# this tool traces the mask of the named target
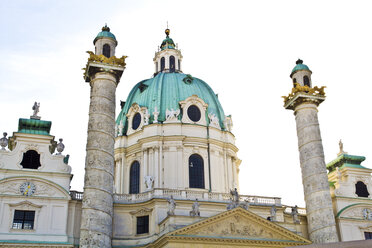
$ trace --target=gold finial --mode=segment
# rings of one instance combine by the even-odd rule
[[[168,20],[167,23],[167,27],[165,31],[165,33],[168,37],[169,36],[170,30],[168,26]]]
[[[110,32],[110,28],[106,25],[108,24],[106,22],[104,27],[102,27],[102,31],[106,31]]]

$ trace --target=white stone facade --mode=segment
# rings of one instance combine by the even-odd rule
[[[0,240],[9,240],[27,242],[31,244],[41,241],[53,244],[69,244],[71,241],[69,235],[68,219],[69,215],[69,206],[71,199],[69,195],[70,182],[72,177],[71,168],[68,164],[64,162],[65,156],[51,154],[50,149],[55,138],[52,136],[15,132],[12,138],[15,145],[12,150],[0,150]],[[34,211],[35,215],[32,229],[15,228],[13,225],[16,211]],[[25,153],[30,150],[35,151],[40,155],[40,162],[41,166],[36,169],[27,169],[22,167],[21,163]],[[25,190],[20,189],[26,183],[33,186]],[[26,192],[32,189],[32,192]]]

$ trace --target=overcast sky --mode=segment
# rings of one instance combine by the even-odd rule
[[[19,1],[0,1],[0,18],[1,22],[0,43],[0,131],[11,134],[17,130],[19,118],[28,118],[32,113],[32,106],[35,101],[41,102],[40,114],[42,119],[52,121],[51,135],[64,139],[65,149],[64,154],[70,154],[70,162],[74,176],[71,189],[83,190],[85,152],[89,99],[89,85],[83,81],[83,72],[88,56],[85,52],[89,50],[94,51],[93,40],[106,22],[118,40],[116,56],[127,55],[127,66],[117,90],[117,101],[116,115],[119,111],[119,100],[125,100],[130,90],[137,82],[151,77],[154,72],[152,57],[165,36],[164,30],[168,21],[172,39],[179,45],[183,55],[183,72],[202,79],[209,84],[218,95],[226,115],[232,114],[234,125],[233,131],[242,163],[240,167],[240,191],[244,194],[282,197],[283,204],[304,206],[302,184],[294,116],[292,111],[284,110],[282,97],[290,93],[292,85],[289,75],[297,59],[301,58],[311,68],[313,85],[326,86],[327,99],[318,109],[326,163],[336,158],[339,138],[343,140],[345,149],[349,154],[367,156],[363,166],[372,167],[372,121],[371,117],[372,97],[371,57],[372,37],[371,27],[372,19],[370,1],[177,1]]]

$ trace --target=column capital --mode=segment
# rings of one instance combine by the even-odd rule
[[[325,94],[324,90],[325,86],[320,87],[320,88],[316,86],[312,88],[308,86],[302,86],[296,83],[296,87],[292,88],[292,89],[291,93],[287,96],[283,96],[284,100],[284,108],[287,109],[293,110],[299,105],[303,103],[312,103],[316,105],[317,106],[324,101],[326,97]]]
[[[120,58],[113,56],[109,58],[108,58],[103,55],[96,55],[92,52],[88,51],[90,55],[87,64],[85,68],[82,69],[86,72],[84,72],[84,78],[86,82],[90,82],[94,77],[95,74],[101,72],[105,72],[112,73],[116,78],[118,84],[125,68],[126,63],[125,62],[125,58],[128,56],[123,56]]]

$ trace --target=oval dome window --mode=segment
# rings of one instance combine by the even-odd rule
[[[132,129],[135,130],[140,126],[141,122],[141,115],[140,113],[136,113],[133,118],[132,123]]]
[[[198,122],[201,118],[201,114],[200,110],[197,106],[193,105],[191,105],[190,107],[189,105],[187,112],[189,119],[193,121],[194,122]]]

